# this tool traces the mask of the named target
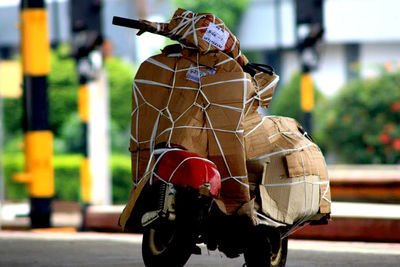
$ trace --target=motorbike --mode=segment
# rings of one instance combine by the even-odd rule
[[[221,185],[221,178],[217,168],[214,163],[191,152],[180,146],[166,147],[162,143],[154,152],[157,160],[153,179],[146,185],[135,206],[135,215],[133,219],[143,232],[142,253],[143,259],[146,266],[164,266],[167,261],[169,266],[183,266],[192,254],[201,254],[201,250],[198,244],[204,243],[208,250],[219,250],[230,258],[238,257],[243,253],[247,267],[258,266],[285,266],[287,254],[288,238],[283,236],[287,231],[286,227],[272,227],[261,224],[254,226],[249,216],[229,215],[223,214],[216,205],[214,201],[218,196]]]
[[[135,205],[125,213],[129,215],[123,224],[143,233],[142,248],[142,257],[146,266],[184,266],[192,254],[202,254],[200,244],[204,243],[209,251],[219,250],[231,259],[243,255],[247,267],[285,266],[288,252],[288,235],[300,226],[310,221],[313,216],[317,214],[317,219],[323,223],[329,218],[329,209],[321,211],[318,198],[311,198],[311,205],[305,203],[304,212],[290,221],[290,218],[274,219],[263,212],[260,184],[262,173],[256,177],[255,187],[247,183],[251,197],[250,213],[224,213],[219,206],[222,178],[217,166],[214,162],[197,154],[181,145],[168,142],[150,143],[150,148],[144,148],[151,159],[148,166],[152,165],[151,171],[147,171],[147,180],[140,178],[136,188],[140,192],[129,199]],[[286,159],[279,159],[281,164],[279,177],[300,179],[297,171],[298,157],[303,157],[300,152],[315,145],[312,140],[304,141],[309,136],[294,121],[288,120],[271,119],[271,129],[279,125],[295,125],[289,130],[283,130],[270,135],[274,137],[281,133],[289,135],[285,137],[291,145],[295,143],[294,136],[303,142],[299,149],[274,150],[270,155],[274,156],[282,154],[287,155]],[[140,30],[138,35],[146,31],[163,35],[176,40],[180,39],[165,30],[167,24],[146,22],[118,17],[113,17],[113,24]],[[316,176],[320,170],[315,166],[307,175],[314,180],[306,181],[277,180],[272,186],[307,184],[313,192],[321,193],[321,198],[329,202],[329,181],[322,180]],[[268,73],[272,78],[273,70],[265,66],[250,63],[242,65],[243,71],[249,73],[253,77],[261,72]],[[304,161],[299,175],[306,176]],[[171,69],[162,63],[153,61],[156,65],[167,69]],[[199,69],[194,72],[199,80],[202,73]],[[247,170],[254,163],[247,161]],[[153,130],[149,133],[154,136],[157,130]],[[324,164],[322,153],[319,161]],[[259,168],[268,165],[265,161]],[[265,92],[272,85],[258,93]],[[186,75],[186,79],[196,80]],[[317,153],[318,148],[314,148],[313,153]],[[299,152],[290,156],[289,152]],[[213,27],[217,27],[212,23],[206,22]],[[263,118],[258,125],[265,123]],[[269,164],[276,170],[275,165]],[[138,155],[137,162],[141,162]],[[150,84],[154,81],[145,81]],[[210,68],[204,70],[210,72]]]

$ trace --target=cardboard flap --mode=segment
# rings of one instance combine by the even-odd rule
[[[261,72],[257,72],[253,77],[254,81],[254,86],[256,89],[257,98],[258,98],[260,105],[264,106],[265,108],[268,107],[272,99],[273,94],[278,81],[279,81],[279,77],[275,73],[274,75],[270,75],[266,73]]]
[[[285,157],[284,157],[289,176],[289,177],[293,178],[294,177],[304,176],[305,175],[305,171],[304,164],[302,161],[301,156],[299,151],[297,151],[290,154],[285,155]]]

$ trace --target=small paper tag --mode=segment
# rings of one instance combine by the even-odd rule
[[[216,69],[206,66],[206,70],[209,74],[214,75],[216,73]]]
[[[190,80],[194,82],[198,83],[200,82],[200,78],[207,75],[206,73],[200,70],[199,69],[192,66],[191,67],[188,71],[186,77],[187,80]]]
[[[224,50],[225,48],[226,43],[229,37],[229,32],[220,27],[219,27],[213,23],[209,23],[209,25],[204,35],[203,36],[203,40],[204,40],[214,46],[221,50]]]

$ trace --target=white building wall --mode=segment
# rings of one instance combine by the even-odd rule
[[[346,69],[345,46],[341,44],[323,44],[319,68],[311,74],[318,88],[326,95],[332,95],[339,89],[346,84]],[[360,68],[360,75],[363,77],[372,77],[379,74],[381,68],[388,64],[394,70],[400,70],[400,42],[398,43],[369,43],[360,45],[360,59],[359,64]],[[293,73],[300,71],[300,65],[296,51],[286,51],[282,57],[282,69],[281,84],[287,83],[290,79]]]
[[[376,75],[380,67],[388,62],[392,63],[393,68],[398,68],[400,60],[400,0],[324,0],[324,22],[325,26],[324,47],[319,68],[313,74],[314,79],[320,89],[327,95],[331,95],[346,83],[346,65],[345,44],[360,44],[360,72],[362,76]],[[242,49],[262,51],[279,47],[295,49],[295,9],[294,0],[282,0],[278,2],[274,0],[251,0],[239,29],[238,36],[240,40]],[[298,59],[295,51],[284,51],[282,58],[281,84],[287,82],[293,72],[300,70]],[[277,34],[277,30],[282,31]]]
[[[267,49],[276,48],[277,46],[286,47],[292,47],[295,43],[295,17],[294,0],[282,0],[278,1],[274,0],[252,0],[249,4],[240,24],[237,35],[239,38],[241,44],[241,48],[249,50],[254,49]]]
[[[317,86],[324,94],[329,95],[333,94],[341,87],[346,83],[346,68],[345,53],[344,46],[339,44],[335,45],[326,44],[323,47],[321,55],[320,64],[318,68],[312,75]]]
[[[277,74],[280,75],[280,83],[281,85],[289,82],[293,74],[294,73],[299,72],[301,66],[298,57],[298,53],[295,51],[286,51],[282,56],[282,74]]]
[[[326,30],[325,35],[325,40],[332,43],[355,42],[364,42],[389,41],[400,41],[400,18],[399,14],[400,8],[400,0],[324,0],[324,25]]]
[[[400,70],[400,41],[396,43],[372,43],[362,44],[360,48],[360,61],[362,67],[361,70],[361,75],[365,77],[373,76],[379,73],[379,68],[388,63],[393,67],[391,68]]]

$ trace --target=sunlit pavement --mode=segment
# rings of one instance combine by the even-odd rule
[[[143,266],[141,255],[141,235],[135,234],[112,234],[87,232],[83,233],[63,233],[55,232],[49,233],[26,231],[0,231],[0,266]],[[310,241],[289,240],[289,253],[287,266],[392,266],[399,266],[400,258],[400,244],[378,243],[346,242]],[[219,252],[208,252],[206,248],[202,246],[202,256],[193,255],[186,266],[242,266],[244,262],[242,258],[229,259]]]

